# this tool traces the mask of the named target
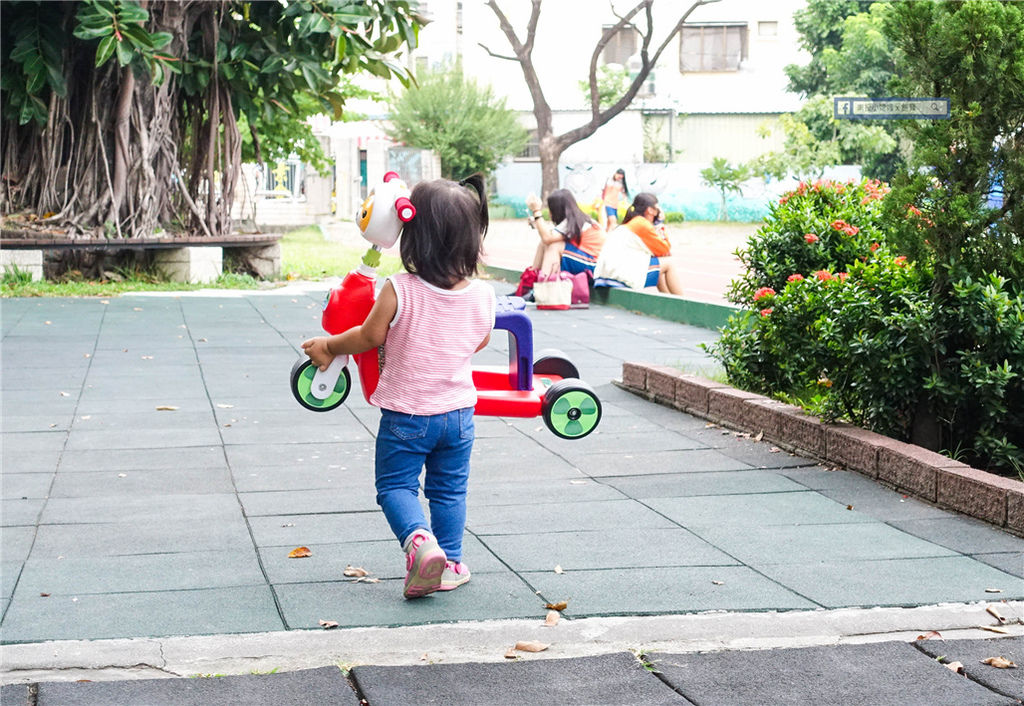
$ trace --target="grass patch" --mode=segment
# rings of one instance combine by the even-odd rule
[[[318,280],[330,277],[340,277],[357,267],[365,250],[356,250],[327,240],[319,226],[310,226],[288,232],[281,238],[282,271],[287,280]],[[402,269],[400,260],[396,257],[383,255],[378,271],[379,275],[383,277],[396,273]]]
[[[71,274],[57,281],[42,280],[34,282],[17,273],[5,273],[0,281],[0,297],[82,297],[115,296],[129,292],[166,291],[192,291],[202,289],[263,289],[268,285],[247,275],[226,273],[212,283],[194,284],[163,281],[159,276],[149,273],[130,273],[116,281],[111,279],[89,280]]]

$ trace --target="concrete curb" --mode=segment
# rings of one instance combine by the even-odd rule
[[[741,431],[759,434],[786,449],[864,474],[887,486],[944,508],[974,517],[1024,537],[1024,482],[985,472],[926,449],[846,424],[825,423],[794,406],[697,376],[684,373],[668,366],[628,362],[623,364],[621,387],[654,401]]]
[[[669,295],[621,288],[598,287],[591,289],[591,298],[595,303],[629,310],[666,320],[716,330],[725,325],[730,315],[739,310],[730,306],[692,300]],[[494,266],[486,266],[485,271],[492,277],[509,282],[518,282],[521,275],[520,271]]]

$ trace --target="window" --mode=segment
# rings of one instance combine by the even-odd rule
[[[602,52],[602,61],[606,64],[618,64],[624,67],[628,64],[628,59],[638,51],[638,32],[634,27],[627,25],[614,33]],[[604,33],[612,29],[615,25],[607,25],[602,28]]]
[[[758,21],[758,37],[776,37],[778,34],[778,21]]]
[[[298,159],[290,159],[271,164],[265,162],[258,176],[257,194],[266,198],[283,198],[298,199],[304,197],[304,165]]]
[[[514,158],[518,161],[535,161],[539,160],[539,138],[536,130],[530,130],[527,142],[522,152]]]
[[[680,71],[688,72],[739,71],[741,61],[747,58],[747,41],[748,29],[746,24],[714,23],[716,24],[685,24],[681,32]]]

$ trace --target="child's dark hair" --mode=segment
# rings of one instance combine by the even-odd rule
[[[548,196],[547,201],[552,222],[557,226],[565,222],[566,227],[563,237],[567,242],[579,245],[581,232],[591,224],[591,219],[579,207],[575,197],[568,189],[559,189],[554,191]]]
[[[400,244],[401,259],[406,271],[417,274],[430,284],[447,290],[462,280],[476,274],[483,241],[489,222],[483,175],[476,174],[458,182],[443,179],[417,183],[412,190],[410,199],[416,210],[416,215],[403,228]]]
[[[615,174],[622,175],[622,181],[621,181],[624,193],[627,199],[629,196],[629,190],[627,184],[626,177],[624,169],[620,168],[616,170]]]
[[[624,224],[633,218],[644,215],[648,207],[657,207],[658,203],[657,197],[653,194],[646,192],[642,192],[637,194],[632,203],[627,210],[622,221]]]

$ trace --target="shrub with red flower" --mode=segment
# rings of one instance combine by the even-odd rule
[[[794,273],[787,277],[787,282],[795,282],[802,281],[804,278],[802,274],[798,273]]]
[[[825,270],[820,270],[813,273],[816,278],[822,281],[828,281],[833,279],[833,275],[829,271]]]
[[[755,291],[753,298],[754,301],[757,301],[761,299],[775,295],[776,291],[770,287],[762,287]]]
[[[873,242],[869,247],[870,252],[874,252],[880,247],[880,243],[876,242]]]
[[[849,277],[848,273],[844,272],[839,272],[835,274],[835,278],[841,281],[845,282],[848,278]]]
[[[770,306],[769,308],[765,308],[760,310],[760,314],[762,317],[766,317],[770,315],[773,311],[773,310]]]
[[[818,236],[812,233],[806,233],[804,236],[805,241],[811,245],[819,240]]]
[[[832,228],[849,236],[853,236],[860,232],[859,227],[854,226],[843,220],[835,220],[830,224]]]
[[[894,259],[895,264],[902,267],[906,266],[906,260],[907,260],[906,256],[899,256]]]

